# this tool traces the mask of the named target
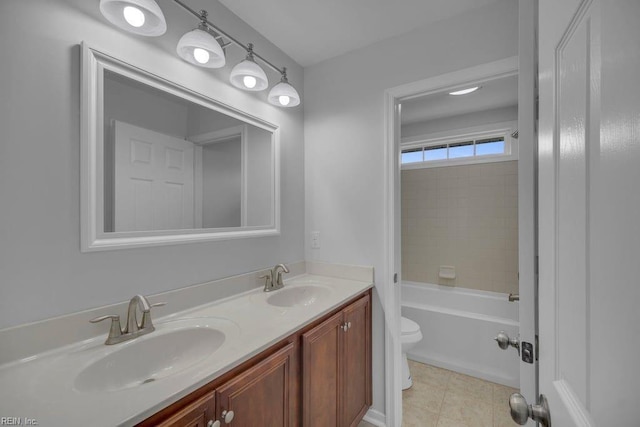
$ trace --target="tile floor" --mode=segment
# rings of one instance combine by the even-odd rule
[[[510,417],[508,406],[508,397],[518,390],[476,378],[417,362],[409,361],[413,380],[413,387],[403,392],[403,427],[512,427],[517,426]],[[369,427],[373,425],[363,421],[358,427]]]

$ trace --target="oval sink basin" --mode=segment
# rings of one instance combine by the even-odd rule
[[[330,293],[330,289],[325,287],[314,285],[304,285],[301,286],[285,288],[274,292],[274,294],[269,296],[266,300],[268,304],[279,307],[290,307],[309,306],[328,296]]]
[[[201,319],[176,320],[159,326],[154,332],[121,344],[116,344],[113,351],[90,364],[79,373],[74,382],[75,389],[84,392],[94,392],[117,391],[155,382],[195,365],[208,357],[224,344],[226,337],[224,332],[209,325]]]

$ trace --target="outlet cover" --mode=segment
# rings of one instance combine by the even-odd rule
[[[319,249],[320,247],[320,232],[318,231],[312,231],[311,234],[311,248],[314,249]]]

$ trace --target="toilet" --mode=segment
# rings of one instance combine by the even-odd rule
[[[402,376],[402,389],[405,390],[411,387],[413,383],[412,380],[407,357],[407,352],[413,348],[417,343],[421,341],[423,337],[419,325],[415,322],[405,317],[401,317],[401,345],[403,369]]]

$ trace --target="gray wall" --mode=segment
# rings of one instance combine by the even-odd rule
[[[476,112],[426,121],[413,123],[402,125],[401,130],[401,136],[404,138],[454,130],[483,125],[497,123],[513,121],[517,121],[518,117],[518,110],[516,105],[511,107],[507,107]]]
[[[168,32],[160,38],[139,37],[114,28],[100,14],[97,1],[3,0],[0,4],[0,51],[4,54],[0,64],[0,201],[0,329],[11,326],[126,300],[135,294],[151,294],[271,266],[281,262],[291,262],[303,259],[304,207],[304,187],[303,108],[279,109],[266,103],[267,92],[257,94],[240,91],[228,83],[230,68],[243,58],[242,52],[234,48],[228,49],[227,67],[217,70],[207,70],[192,66],[176,56],[175,47],[179,38],[197,24],[195,19],[181,10],[170,0],[159,0],[168,22]],[[281,236],[89,253],[80,253],[80,46],[83,41],[132,64],[275,124],[281,126],[282,196],[282,229]],[[190,6],[197,10],[206,8],[215,21],[241,40],[254,43],[256,49],[275,63],[288,68],[290,81],[302,92],[304,70],[215,0],[190,0]],[[34,17],[47,18],[38,25],[30,25]],[[269,78],[275,82],[280,76],[267,70]]]
[[[388,88],[516,55],[518,47],[518,3],[511,0],[500,0],[490,6],[446,20],[323,62],[305,69],[305,178],[306,260],[375,266],[377,286],[387,286],[380,274],[385,265],[384,228],[384,91]],[[374,302],[374,372],[384,372],[384,323],[379,302]],[[377,374],[374,379],[374,409],[384,412],[384,377]],[[311,249],[309,233],[313,230],[321,232],[321,249]]]

